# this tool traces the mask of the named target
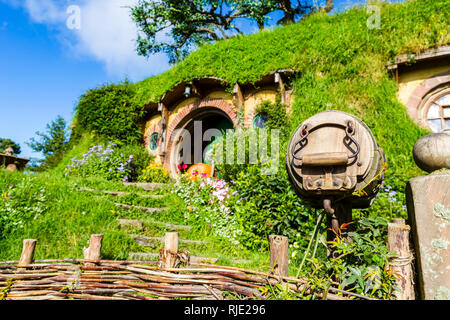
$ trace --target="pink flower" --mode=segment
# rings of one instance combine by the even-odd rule
[[[133,155],[131,155],[130,154],[129,159],[133,159]]]
[[[206,178],[207,176],[207,174],[205,173],[203,173],[201,174],[203,178]]]

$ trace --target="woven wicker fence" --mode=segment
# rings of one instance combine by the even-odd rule
[[[90,248],[85,249],[85,259],[43,260],[33,261],[35,240],[25,240],[21,260],[0,262],[0,300],[58,300],[65,299],[88,300],[152,300],[177,298],[211,300],[236,299],[268,299],[268,288],[281,284],[286,288],[286,284],[292,292],[316,293],[317,297],[330,300],[369,299],[363,296],[331,287],[325,292],[314,292],[308,285],[308,280],[240,268],[199,263],[190,264],[188,259],[181,266],[176,258],[185,255],[186,252],[172,252],[162,248],[159,261],[117,261],[94,259],[96,249],[99,253],[101,246],[93,244],[97,235],[92,235]],[[171,263],[177,267],[168,267],[166,263]]]

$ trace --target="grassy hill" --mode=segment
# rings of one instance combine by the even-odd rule
[[[231,83],[252,83],[268,72],[283,68],[292,68],[298,72],[293,82],[295,100],[288,126],[291,133],[306,117],[325,110],[343,110],[362,118],[370,127],[380,145],[385,151],[390,166],[385,179],[398,193],[402,193],[407,180],[422,173],[413,162],[411,151],[415,142],[427,132],[416,125],[409,117],[404,106],[398,102],[396,84],[385,66],[398,54],[418,51],[449,43],[450,0],[415,0],[396,5],[381,4],[381,23],[379,29],[370,29],[365,25],[370,15],[364,7],[351,9],[344,13],[329,15],[319,13],[309,16],[300,23],[203,46],[167,72],[134,84],[126,83],[105,85],[89,91],[80,99],[73,127],[72,147],[57,168],[34,176],[0,171],[0,260],[17,259],[20,255],[22,238],[36,238],[39,242],[35,258],[80,258],[91,233],[105,234],[103,253],[105,258],[126,259],[129,253],[141,249],[119,226],[117,219],[124,218],[143,219],[150,225],[149,218],[171,223],[187,223],[188,205],[168,190],[162,200],[140,203],[135,196],[123,199],[132,204],[169,208],[166,213],[150,217],[143,213],[117,208],[112,197],[89,194],[77,191],[80,186],[96,189],[125,191],[138,194],[136,190],[125,187],[119,182],[112,182],[96,177],[88,178],[64,177],[64,169],[73,157],[79,157],[94,144],[121,137],[109,136],[117,128],[126,128],[120,134],[139,131],[131,125],[141,115],[143,106],[149,102],[157,102],[164,93],[180,81],[209,76],[219,77]],[[305,211],[300,219],[292,208],[297,206],[296,198],[289,188],[284,172],[278,178],[259,184],[260,201],[279,201],[262,214],[263,208],[252,202],[252,212],[261,213],[261,227],[267,228],[265,218],[276,211],[281,221],[278,228],[282,228],[293,223],[302,225],[297,236],[301,251],[305,248],[316,218]],[[222,263],[229,263],[231,258],[250,259],[250,266],[268,268],[268,255],[264,250],[249,250],[226,242],[212,233],[212,227],[191,215],[190,222],[197,223],[191,232],[184,234],[192,239],[207,239],[212,243],[207,246],[189,248],[195,254],[220,255]],[[380,223],[372,230],[381,251],[386,250]],[[146,228],[147,236],[162,236],[164,229]],[[376,204],[373,210],[389,217],[384,206]],[[389,190],[380,198],[390,207]],[[240,211],[245,214],[250,207],[242,206]],[[242,225],[260,224],[243,220]],[[374,251],[370,242],[367,251]],[[265,192],[274,193],[267,197]]]
[[[377,140],[386,153],[390,169],[386,179],[399,190],[403,190],[405,181],[420,172],[413,163],[411,151],[416,140],[428,132],[417,127],[409,117],[404,106],[399,103],[396,96],[396,85],[385,66],[396,56],[405,53],[414,52],[449,43],[449,22],[450,2],[445,0],[414,0],[398,4],[378,4],[381,8],[380,29],[370,29],[365,25],[372,14],[365,7],[353,8],[343,13],[328,15],[316,13],[293,25],[266,30],[249,36],[238,36],[229,40],[203,46],[166,72],[132,85],[132,93],[125,98],[129,103],[121,109],[102,96],[108,86],[87,93],[88,97],[100,93],[101,97],[88,102],[95,108],[101,107],[102,113],[89,120],[90,125],[95,122],[97,127],[89,127],[97,132],[104,132],[108,126],[121,127],[111,121],[111,113],[126,123],[121,114],[128,112],[129,122],[135,121],[138,107],[150,102],[157,102],[164,93],[181,81],[210,76],[222,78],[231,84],[253,82],[271,71],[283,68],[291,68],[297,71],[293,86],[296,98],[290,123],[290,133],[306,118],[320,111],[333,109],[346,111],[363,119],[371,128]],[[79,107],[77,119],[92,113],[90,109]]]

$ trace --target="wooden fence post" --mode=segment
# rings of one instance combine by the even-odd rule
[[[274,273],[280,276],[288,276],[289,270],[288,260],[289,258],[289,241],[287,237],[275,235],[269,235],[270,247],[270,268],[274,270]]]
[[[103,236],[102,234],[93,234],[90,239],[90,243],[88,248],[84,248],[83,253],[84,251],[84,258],[85,260],[89,260],[96,261],[101,260],[101,251]]]
[[[32,239],[26,239],[24,240],[23,241],[23,248],[21,256],[19,263],[19,266],[26,266],[32,264],[34,258],[34,254],[37,241],[38,240]]]
[[[178,232],[167,232],[165,235],[165,247],[160,252],[160,267],[165,268],[172,268],[176,267],[178,259],[179,236]]]
[[[398,300],[415,300],[414,283],[414,278],[412,265],[413,257],[410,248],[409,236],[410,232],[410,226],[406,224],[404,219],[394,219],[392,223],[388,223],[388,250],[398,255],[397,257],[390,259],[389,265],[395,273],[402,276],[396,280],[396,284],[399,290],[394,293]]]

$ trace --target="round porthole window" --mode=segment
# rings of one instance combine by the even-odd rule
[[[159,138],[159,134],[155,132],[155,133],[152,134],[150,138],[149,147],[151,151],[155,151],[157,149],[158,145]]]
[[[432,131],[437,133],[442,132],[450,133],[450,88],[447,88],[430,97],[425,106],[423,110],[423,117],[426,122],[428,126]]]
[[[261,114],[256,115],[253,122],[253,128],[264,128],[266,125],[268,121],[268,117],[267,114],[263,113],[259,113]]]

